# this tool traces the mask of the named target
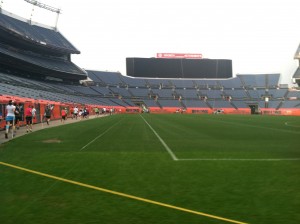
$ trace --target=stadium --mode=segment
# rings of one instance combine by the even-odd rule
[[[60,120],[63,107],[68,110],[68,118],[72,118],[71,109],[75,106],[88,108],[92,117],[97,109],[114,112],[111,116],[104,112],[100,117],[62,126],[45,129],[12,139],[0,145],[0,222],[4,224],[13,223],[248,223],[296,224],[300,222],[299,208],[300,166],[299,136],[300,128],[300,47],[295,46],[294,60],[299,60],[299,67],[291,76],[297,88],[280,82],[280,73],[260,74],[240,74],[232,76],[232,60],[199,58],[189,55],[168,55],[164,57],[148,58],[130,57],[126,58],[127,75],[116,72],[82,69],[70,60],[72,55],[82,53],[54,27],[38,24],[1,9],[0,18],[0,107],[1,129],[5,129],[6,104],[11,99],[23,107],[20,125],[25,126],[24,110],[32,104],[38,111],[33,124],[44,123],[45,105],[53,105],[52,120]]]

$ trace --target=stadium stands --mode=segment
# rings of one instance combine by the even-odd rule
[[[282,108],[299,108],[300,91],[291,90],[284,88],[250,88],[251,85],[257,85],[257,79],[253,78],[243,78],[241,83],[239,77],[234,78],[229,81],[221,80],[212,82],[208,82],[203,80],[192,80],[196,83],[205,83],[211,87],[214,85],[221,89],[188,89],[185,87],[181,88],[177,87],[173,89],[162,89],[158,86],[150,89],[146,88],[128,88],[132,83],[133,78],[127,77],[114,73],[112,78],[108,84],[103,82],[109,74],[106,72],[102,73],[98,72],[98,77],[101,82],[102,86],[96,85],[89,86],[62,84],[27,79],[22,77],[0,73],[0,94],[8,94],[14,96],[28,97],[34,99],[42,99],[63,102],[83,103],[85,104],[90,103],[103,106],[120,106],[125,107],[136,106],[135,102],[143,103],[148,107],[173,108],[208,108],[213,109],[218,108],[239,110],[249,108],[249,104],[256,104],[261,108],[272,108],[275,110]],[[239,85],[246,80],[249,89],[244,89]],[[123,84],[122,86],[115,86],[121,79]],[[166,81],[169,82],[180,83],[175,79]],[[145,83],[141,79],[135,84]],[[130,80],[130,83],[125,83],[124,80]],[[272,79],[272,74],[267,76]],[[184,86],[184,81],[180,86]],[[269,100],[265,101],[266,96]],[[221,85],[225,83],[225,87]]]
[[[3,45],[5,44],[0,44],[0,54],[1,54],[7,57],[14,58],[14,60],[22,61],[22,63],[26,63],[33,68],[35,66],[56,71],[67,73],[82,75],[82,70],[76,66],[76,65],[71,62],[67,60],[63,60],[47,56],[35,54],[31,52],[25,51],[21,51],[23,50],[13,48],[9,46]]]
[[[279,85],[280,74],[261,74],[257,75],[251,74],[240,74],[235,77],[226,79],[208,79],[158,78],[136,78],[125,76],[118,72],[99,71],[89,70],[85,71],[70,61],[70,54],[80,53],[68,40],[55,30],[30,24],[30,22],[20,18],[15,18],[0,12],[0,94],[37,100],[48,100],[62,103],[98,105],[100,107],[119,107],[126,108],[144,105],[157,111],[174,112],[181,108],[185,111],[193,113],[196,109],[204,110],[208,113],[220,108],[227,113],[249,113],[251,105],[269,113],[270,110],[276,111],[276,114],[286,114],[295,109],[299,114],[300,102],[300,91]],[[80,85],[78,81],[87,78],[91,81]]]
[[[186,88],[182,89],[176,88],[175,93],[175,95],[179,97],[180,96],[185,99],[194,99],[198,98],[199,99],[198,91],[195,89],[184,89]]]
[[[145,88],[147,85],[146,81],[145,80],[145,79],[138,78],[134,78],[126,76],[121,76],[122,81],[127,84],[128,87],[136,88],[137,87]]]
[[[97,79],[92,81],[98,82],[96,81],[99,80],[101,80],[101,83],[108,85],[117,86],[121,85],[121,86],[126,84],[121,80],[121,74],[117,72],[111,72],[97,71],[93,71],[87,70],[88,74],[88,77],[91,73],[95,76],[93,77],[97,77]]]
[[[1,9],[0,18],[0,49],[1,63],[0,71],[14,73],[20,76],[43,79],[54,79],[71,83],[77,81],[87,78],[86,72],[70,61],[71,54],[79,54],[80,52],[64,37],[57,30],[31,24],[31,21],[18,17]]]
[[[11,36],[21,39],[25,42],[31,42],[36,45],[42,46],[44,48],[55,48],[56,50],[60,50],[64,52],[75,53],[81,53],[60,33],[55,30],[42,27],[41,26],[31,25],[29,21],[22,18],[18,17],[18,19],[12,17],[13,15],[2,10],[0,14],[0,30],[4,31],[1,36],[3,40],[3,35],[6,35],[5,39]],[[11,15],[9,16],[5,14]]]

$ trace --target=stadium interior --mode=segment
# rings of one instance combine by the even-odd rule
[[[280,84],[280,74],[242,74],[229,78],[158,78],[125,76],[118,72],[97,71],[81,69],[71,61],[71,54],[81,54],[59,31],[33,24],[28,20],[20,18],[1,9],[0,18],[0,83],[1,105],[6,104],[9,99],[16,99],[20,101],[32,100],[36,102],[43,101],[55,102],[69,105],[76,104],[87,105],[91,107],[115,107],[121,112],[175,113],[177,112],[206,114],[219,112],[231,114],[255,114],[300,115],[300,88],[291,88],[286,84]],[[294,81],[300,85],[300,66],[293,76]],[[294,58],[300,60],[300,45]],[[182,59],[186,60],[202,60],[200,59]],[[5,107],[1,106],[3,115]]]

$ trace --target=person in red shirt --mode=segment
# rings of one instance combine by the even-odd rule
[[[71,115],[72,120],[74,117],[74,107],[71,107],[70,111]]]
[[[63,124],[66,119],[67,114],[66,109],[67,108],[63,108],[61,111],[61,121]]]
[[[25,109],[25,113],[26,125],[26,132],[28,133],[29,131],[32,132],[32,117],[33,119],[32,114],[32,110],[33,106],[30,105],[29,107]]]

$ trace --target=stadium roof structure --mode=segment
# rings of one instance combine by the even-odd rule
[[[0,17],[0,38],[8,42],[14,41],[14,42],[18,41],[22,46],[26,46],[30,45],[31,48],[34,45],[37,49],[51,51],[58,53],[80,54],[80,51],[73,46],[63,35],[54,28],[40,26],[32,23],[31,20],[27,20],[5,11],[6,10],[1,10]]]
[[[300,86],[300,43],[299,45],[296,52],[295,51],[294,59],[298,59],[299,61],[299,65],[293,76],[293,78],[298,85]]]
[[[78,81],[87,79],[87,72],[79,67],[71,61],[71,54],[80,54],[80,51],[78,50],[59,32],[55,28],[33,22],[1,9],[0,14],[0,70],[4,72],[40,79],[47,79],[71,82],[78,82]]]
[[[43,69],[43,73],[46,73],[45,70],[46,69],[53,71],[64,73],[67,73],[75,75],[79,75],[81,79],[86,79],[86,72],[77,66],[69,60],[60,60],[46,56],[35,54],[31,52],[22,51],[19,49],[13,49],[12,47],[6,46],[0,43],[0,54],[2,57],[0,64],[15,66],[20,63],[20,67],[29,66],[29,70],[33,70],[35,66],[39,70]]]
[[[300,43],[299,45],[296,52],[295,51],[294,59],[300,59]]]
[[[300,68],[299,66],[294,74],[293,78],[298,79],[300,79]]]

